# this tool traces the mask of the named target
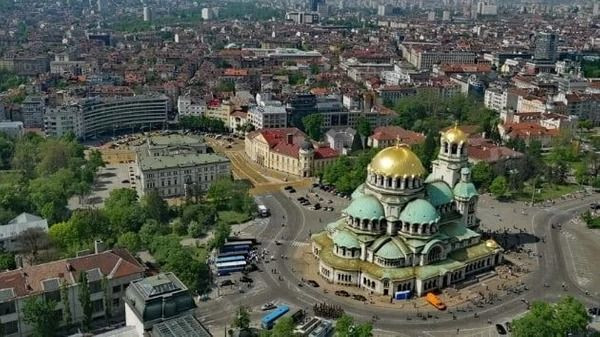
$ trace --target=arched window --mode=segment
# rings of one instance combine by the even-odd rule
[[[449,152],[448,142],[444,142],[443,144],[444,148],[444,152],[447,153]]]
[[[442,250],[440,246],[434,246],[430,251],[428,254],[428,262],[431,262],[439,260],[441,258]]]
[[[457,144],[452,144],[451,149],[451,154],[457,154],[458,146]]]

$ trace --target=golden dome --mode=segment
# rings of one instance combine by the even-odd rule
[[[423,176],[426,172],[419,158],[411,150],[408,145],[403,144],[399,144],[384,149],[377,153],[368,166],[368,170],[380,175],[392,177],[399,176]]]
[[[496,241],[490,239],[485,242],[486,247],[491,248],[489,249],[494,249],[499,248],[499,246]]]
[[[442,133],[442,139],[447,141],[447,142],[456,144],[465,143],[467,142],[467,134],[466,134],[460,129],[459,129],[457,124],[455,123],[454,127],[453,127],[446,131]]]

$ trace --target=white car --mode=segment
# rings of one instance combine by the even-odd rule
[[[269,302],[270,303],[267,303],[261,306],[261,310],[264,311],[266,311],[271,310],[276,308],[276,307],[273,303]]]

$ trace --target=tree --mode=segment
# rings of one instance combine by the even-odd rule
[[[159,222],[164,223],[168,221],[170,216],[170,212],[169,207],[166,201],[161,198],[157,190],[151,189],[142,199],[142,206],[146,219],[153,219]]]
[[[357,121],[357,131],[361,139],[363,148],[366,147],[366,139],[370,136],[372,132],[372,128],[370,123],[366,117],[362,116],[360,116]]]
[[[335,327],[337,337],[372,337],[372,323],[368,322],[356,325],[353,318],[347,314],[343,314],[341,317],[336,320],[336,329]]]
[[[31,297],[26,300],[23,310],[24,320],[33,327],[33,336],[38,337],[51,337],[56,336],[58,327],[60,322],[56,308],[56,302],[45,300],[43,296],[39,296],[35,297]]]
[[[15,256],[13,253],[7,252],[3,252],[1,253],[0,254],[0,270],[4,271],[16,269],[16,265]]]
[[[223,246],[225,243],[231,232],[231,228],[228,224],[220,223],[214,232],[214,236],[210,244],[211,247],[217,249]]]
[[[492,182],[489,189],[492,194],[498,199],[505,198],[508,191],[508,183],[505,177],[503,176],[497,176]]]
[[[241,331],[245,331],[249,329],[250,323],[250,318],[249,313],[246,307],[242,306],[240,306],[236,312],[232,323],[233,326],[241,330]]]
[[[112,228],[117,233],[123,233],[129,231],[137,232],[145,221],[144,212],[137,199],[137,193],[133,190],[128,188],[114,189],[110,193],[104,204],[105,213],[109,220]]]
[[[142,243],[138,234],[133,232],[127,232],[122,234],[118,237],[118,239],[116,244],[119,248],[120,247],[124,248],[133,253],[140,251],[142,246]]]
[[[297,335],[294,332],[294,328],[295,326],[292,317],[288,316],[283,316],[285,317],[280,318],[274,326],[270,337],[292,337]]]
[[[201,224],[195,220],[192,220],[188,226],[188,233],[191,237],[196,238],[198,238],[204,235],[206,231],[206,228]]]
[[[142,225],[139,231],[139,236],[142,243],[147,246],[151,243],[155,236],[160,235],[160,236],[169,234],[170,230],[169,225],[163,224],[151,219]]]
[[[43,229],[39,228],[29,228],[19,234],[16,240],[21,243],[22,250],[27,253],[31,255],[31,263],[35,262],[37,258],[39,250],[47,248],[49,243],[49,238],[47,233]]]
[[[79,302],[83,311],[84,316],[82,322],[82,327],[84,331],[90,331],[91,325],[92,320],[93,308],[91,300],[91,295],[87,277],[87,273],[84,271],[80,273],[79,280]]]
[[[513,336],[518,337],[535,337],[558,336],[566,336],[572,334],[576,335],[579,333],[584,332],[590,319],[583,304],[568,295],[555,304],[551,304],[539,301],[533,302],[530,310],[526,315],[519,319],[513,320]]]
[[[324,122],[322,114],[314,113],[309,115],[302,118],[302,124],[309,137],[314,140],[320,140],[322,135],[322,127]]]
[[[72,322],[72,317],[70,305],[69,294],[68,287],[66,281],[62,280],[60,289],[61,299],[63,306],[63,318],[64,322],[67,326],[71,324]]]
[[[180,218],[177,218],[171,222],[171,230],[173,234],[181,236],[186,235],[187,231],[187,227]]]
[[[472,179],[474,184],[479,188],[485,189],[491,184],[495,177],[494,171],[490,165],[487,162],[481,161],[472,166],[471,172],[472,170]]]

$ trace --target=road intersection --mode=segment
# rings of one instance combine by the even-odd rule
[[[479,318],[474,318],[475,311],[451,309],[447,312],[422,311],[422,316],[432,315],[425,320],[416,317],[414,310],[384,308],[338,297],[330,293],[326,294],[319,288],[304,286],[300,275],[294,268],[294,253],[297,249],[306,248],[310,234],[322,229],[327,222],[339,216],[339,212],[325,212],[309,210],[299,205],[290,193],[278,192],[260,197],[260,201],[270,208],[272,213],[269,223],[253,233],[262,242],[261,249],[266,248],[276,259],[261,266],[264,271],[253,274],[257,280],[254,288],[245,293],[200,303],[199,316],[209,321],[209,326],[216,327],[215,335],[219,336],[222,327],[229,322],[235,309],[241,305],[251,308],[253,321],[257,322],[260,316],[260,305],[270,301],[289,304],[294,308],[302,308],[311,313],[312,304],[323,301],[342,305],[345,311],[360,321],[373,320],[374,316],[375,335],[388,336],[496,336],[493,323],[503,323],[526,311],[525,303],[537,300],[555,301],[568,294],[576,297],[588,306],[597,305],[600,299],[600,289],[586,288],[578,282],[575,261],[582,255],[572,253],[572,237],[564,236],[564,229],[553,229],[551,225],[566,224],[575,216],[589,207],[589,203],[600,199],[598,194],[561,202],[549,208],[530,208],[526,211],[531,220],[524,224],[525,230],[541,240],[529,243],[539,266],[523,279],[529,290],[476,310]],[[484,208],[479,211],[487,213],[495,211]],[[595,275],[596,279],[589,283],[598,283],[600,275]],[[582,235],[572,230],[569,235]],[[340,206],[337,198],[332,204]],[[332,195],[324,198],[336,199]],[[297,191],[301,194],[309,191]]]

